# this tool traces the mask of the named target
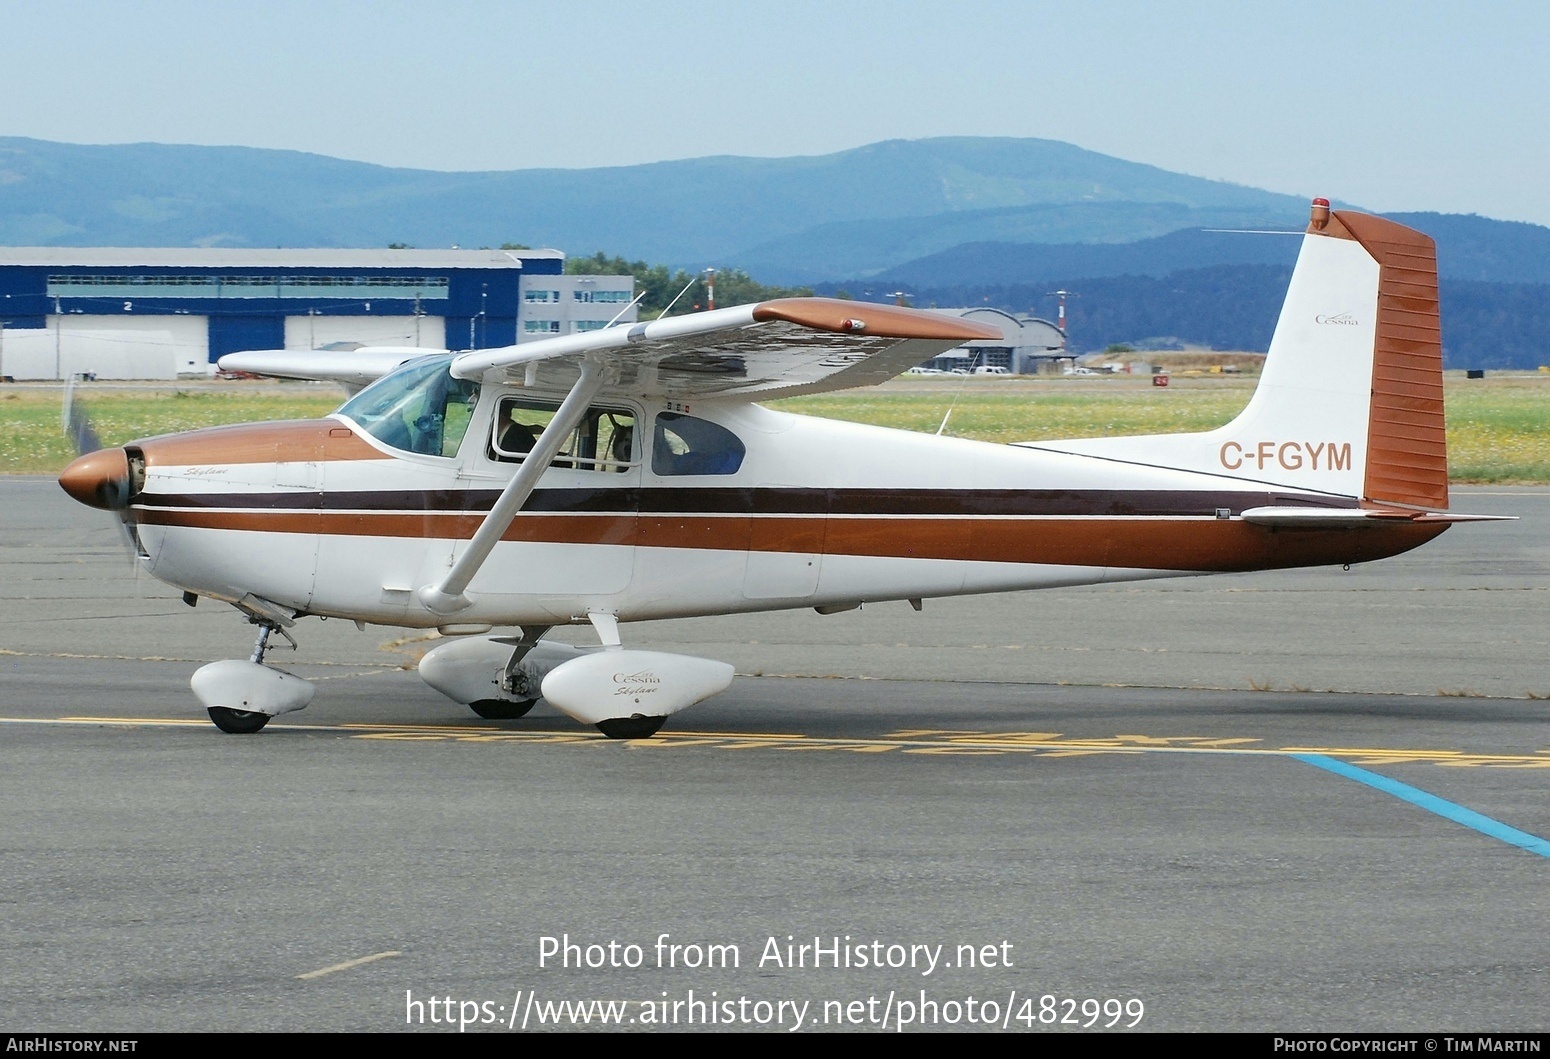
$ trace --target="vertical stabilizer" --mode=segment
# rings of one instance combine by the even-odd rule
[[[1387,505],[1446,510],[1448,499],[1435,246],[1430,238],[1384,218],[1337,210],[1315,199],[1311,219],[1256,391],[1240,415],[1223,428],[1203,433],[1036,443],[1031,446],[1226,476],[1267,485],[1329,493]]]

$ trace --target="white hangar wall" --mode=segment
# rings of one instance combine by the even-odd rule
[[[6,329],[0,341],[0,373],[19,379],[51,379],[89,373],[105,379],[175,379],[180,374],[204,374],[208,360],[208,322],[204,316],[181,315],[124,317],[74,314],[50,319],[46,328]]]
[[[353,342],[367,345],[414,346],[430,349],[447,349],[445,319],[440,316],[350,316],[287,316],[284,327],[284,348],[288,350],[305,350],[322,348],[332,343]]]

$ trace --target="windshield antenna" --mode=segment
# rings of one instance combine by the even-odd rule
[[[668,305],[659,315],[657,319],[665,319],[673,307],[683,296],[698,280],[697,274]]]

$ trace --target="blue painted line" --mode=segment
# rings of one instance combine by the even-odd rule
[[[1403,783],[1325,755],[1301,753],[1290,755],[1301,761],[1364,784],[1491,837],[1550,859],[1550,841],[1516,829],[1484,815]]]

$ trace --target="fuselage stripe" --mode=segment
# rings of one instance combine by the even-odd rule
[[[792,553],[1212,572],[1368,561],[1412,548],[1442,532],[1445,526],[1409,522],[1379,523],[1354,530],[1270,529],[1231,519],[1187,517],[1060,518],[762,517],[627,514],[523,513],[514,520],[502,540],[534,544],[591,545],[743,552]],[[484,519],[480,513],[356,513],[315,511],[135,509],[138,520],[147,526],[384,538],[470,539]]]

